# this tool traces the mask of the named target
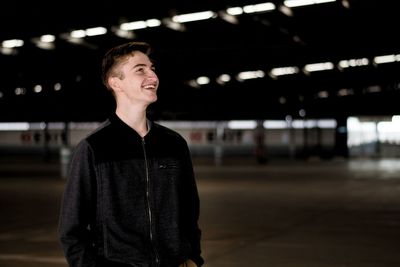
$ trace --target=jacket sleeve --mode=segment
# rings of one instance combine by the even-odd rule
[[[199,217],[200,211],[200,202],[192,164],[190,151],[185,141],[184,156],[184,173],[185,171],[183,196],[184,200],[183,202],[184,208],[184,227],[185,231],[190,243],[191,247],[191,252],[190,259],[199,267],[204,264],[204,260],[201,255],[201,231],[198,224]]]
[[[58,230],[60,242],[70,267],[88,267],[96,266],[96,258],[90,232],[90,219],[95,212],[96,204],[94,199],[95,189],[95,173],[93,163],[93,156],[89,144],[85,141],[83,141],[76,146],[70,165],[68,179],[65,186],[61,207]]]

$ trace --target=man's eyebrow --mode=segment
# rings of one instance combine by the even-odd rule
[[[139,67],[147,67],[148,65],[144,63],[139,63],[135,65],[131,68],[133,69]],[[150,67],[154,67],[154,64],[152,63],[151,62]]]

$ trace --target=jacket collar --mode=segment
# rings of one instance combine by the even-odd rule
[[[108,118],[111,123],[117,126],[122,130],[126,132],[133,132],[140,137],[140,135],[132,128],[119,118],[116,113],[112,113]],[[147,136],[150,132],[153,127],[154,123],[154,122],[146,118],[147,127],[148,131],[146,135]]]

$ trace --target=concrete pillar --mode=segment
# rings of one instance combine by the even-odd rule
[[[265,142],[265,133],[264,124],[263,126],[264,121],[262,120],[257,120],[257,125],[254,131],[255,147],[255,153],[256,159],[259,164],[264,164],[267,162],[267,158]]]
[[[224,125],[222,122],[217,122],[216,129],[216,136],[214,150],[214,162],[216,166],[218,166],[222,165],[223,155],[223,147],[222,149],[223,143]]]

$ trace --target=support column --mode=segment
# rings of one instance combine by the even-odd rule
[[[347,117],[338,117],[340,118],[336,118],[337,124],[335,131],[335,155],[338,156],[348,158],[349,156],[349,152],[347,144],[348,133],[347,124]]]
[[[266,149],[265,144],[265,132],[263,124],[263,120],[257,120],[257,125],[254,131],[255,142],[256,146],[255,149],[255,153],[256,159],[259,164],[265,164],[267,161]]]
[[[217,122],[216,129],[216,142],[214,148],[214,161],[216,166],[218,166],[222,165],[223,151],[222,144],[223,146],[223,144],[224,124],[221,122]]]

